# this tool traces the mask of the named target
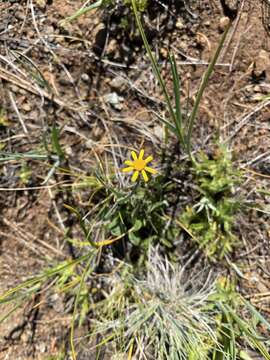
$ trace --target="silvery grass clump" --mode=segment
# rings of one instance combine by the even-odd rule
[[[111,286],[111,291],[105,300],[96,309],[97,320],[95,324],[95,330],[91,335],[99,335],[102,339],[98,346],[111,344],[115,350],[125,354],[127,359],[150,359],[159,360],[163,359],[196,360],[207,359],[207,355],[210,349],[218,348],[218,341],[214,330],[215,326],[215,316],[208,301],[210,295],[214,294],[214,284],[210,283],[211,277],[206,278],[202,274],[186,279],[184,268],[172,265],[169,260],[160,256],[157,249],[149,252],[147,271],[142,281],[131,275],[127,267],[122,273],[110,278]]]

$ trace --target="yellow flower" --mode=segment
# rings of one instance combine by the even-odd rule
[[[128,167],[121,170],[124,172],[133,172],[133,174],[131,179],[134,183],[138,178],[140,172],[145,182],[146,182],[150,179],[149,178],[146,172],[148,172],[152,174],[156,174],[157,172],[158,171],[146,165],[153,160],[153,156],[149,156],[145,159],[143,159],[144,154],[144,150],[141,150],[138,157],[134,151],[131,151],[131,155],[134,161],[126,160],[125,163]]]

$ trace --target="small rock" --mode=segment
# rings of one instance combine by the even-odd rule
[[[118,97],[117,93],[113,92],[114,93],[110,93],[104,96],[104,101],[111,104],[112,105],[117,105],[119,102],[119,95]]]
[[[168,50],[165,48],[161,48],[160,51],[161,56],[165,59],[169,58],[168,57]]]
[[[227,17],[221,17],[219,23],[219,29],[220,31],[224,31],[229,23],[230,21],[231,20]]]
[[[170,31],[172,31],[174,27],[174,22],[170,19],[167,23],[167,29]]]
[[[207,47],[208,43],[207,37],[203,34],[201,33],[197,33],[196,36],[196,40],[199,47],[203,49],[206,47]]]
[[[22,110],[25,110],[23,111],[27,112],[31,111],[31,106],[27,103],[25,103],[21,105]]]
[[[69,145],[65,147],[65,152],[68,156],[72,156],[73,155],[73,151],[71,145],[70,147]]]
[[[22,11],[17,11],[15,15],[17,19],[23,21],[25,18],[25,13]]]
[[[181,20],[179,19],[176,23],[176,25],[175,25],[177,29],[179,29],[180,30],[185,28],[185,26]]]
[[[269,75],[270,65],[270,57],[268,52],[264,50],[260,50],[260,51],[254,65],[253,74],[256,77],[260,77],[265,75]]]
[[[187,51],[188,49],[188,43],[185,41],[180,41],[179,44],[180,49],[184,51]]]
[[[39,347],[39,351],[40,353],[44,353],[47,352],[47,345],[45,343],[41,343],[38,347]]]
[[[116,77],[110,81],[109,85],[110,85],[112,89],[117,90],[121,92],[122,90],[123,92],[126,86],[126,81],[122,76],[118,76]]]
[[[114,107],[115,109],[120,110],[124,107],[120,103],[123,102],[124,98],[120,96],[119,97],[115,91],[104,96],[103,98],[106,103],[108,103]]]
[[[10,90],[14,93],[20,92],[19,91],[19,87],[15,85],[11,85],[10,88]]]
[[[110,55],[112,55],[117,49],[117,40],[115,39],[111,39],[113,40],[109,41],[109,43],[107,47],[106,48],[106,53]]]
[[[257,93],[261,93],[262,91],[261,90],[261,86],[260,85],[256,85],[253,87],[253,91]]]
[[[87,82],[89,81],[89,75],[85,73],[84,72],[81,76],[82,81]]]
[[[64,304],[61,297],[57,294],[56,293],[49,296],[48,301],[49,305],[57,312],[60,313],[64,311]]]
[[[53,34],[54,34],[55,30],[53,26],[47,26],[45,30],[46,30],[46,34],[47,36]]]
[[[20,95],[24,95],[24,98],[27,93],[27,91],[23,89],[19,89],[18,92]]]
[[[95,145],[94,141],[90,139],[91,140],[87,140],[85,143],[86,150],[87,149],[93,149],[94,145]]]

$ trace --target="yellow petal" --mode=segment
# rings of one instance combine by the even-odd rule
[[[128,168],[124,168],[123,167],[122,172],[130,172],[134,170],[134,168],[132,167],[126,167]]]
[[[152,174],[157,174],[157,170],[147,166],[145,168],[146,171]]]
[[[149,156],[144,160],[146,164],[152,161],[153,159],[153,157],[151,156]]]
[[[131,180],[133,181],[131,182],[135,182],[138,178],[139,174],[139,171],[135,171],[132,176]]]
[[[142,175],[145,182],[148,182],[149,178],[145,171],[146,170],[142,170]]]
[[[129,160],[127,160],[123,162],[125,163],[125,164],[129,166],[133,166],[133,161]]]
[[[131,155],[135,162],[137,159],[137,153],[136,155],[135,151],[131,151]]]
[[[144,154],[144,150],[142,150],[144,149],[140,150],[139,157],[138,157],[141,161],[143,158]]]

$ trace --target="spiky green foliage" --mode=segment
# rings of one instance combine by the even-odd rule
[[[237,212],[240,207],[240,201],[234,193],[235,186],[241,182],[241,174],[233,165],[231,154],[225,147],[219,147],[212,158],[203,153],[200,154],[197,162],[193,164],[194,179],[197,184],[199,192],[199,201],[192,207],[188,207],[181,217],[182,223],[189,229],[192,234],[194,239],[209,257],[214,258],[221,258],[232,251],[233,247],[237,244],[237,238],[233,232]]]

